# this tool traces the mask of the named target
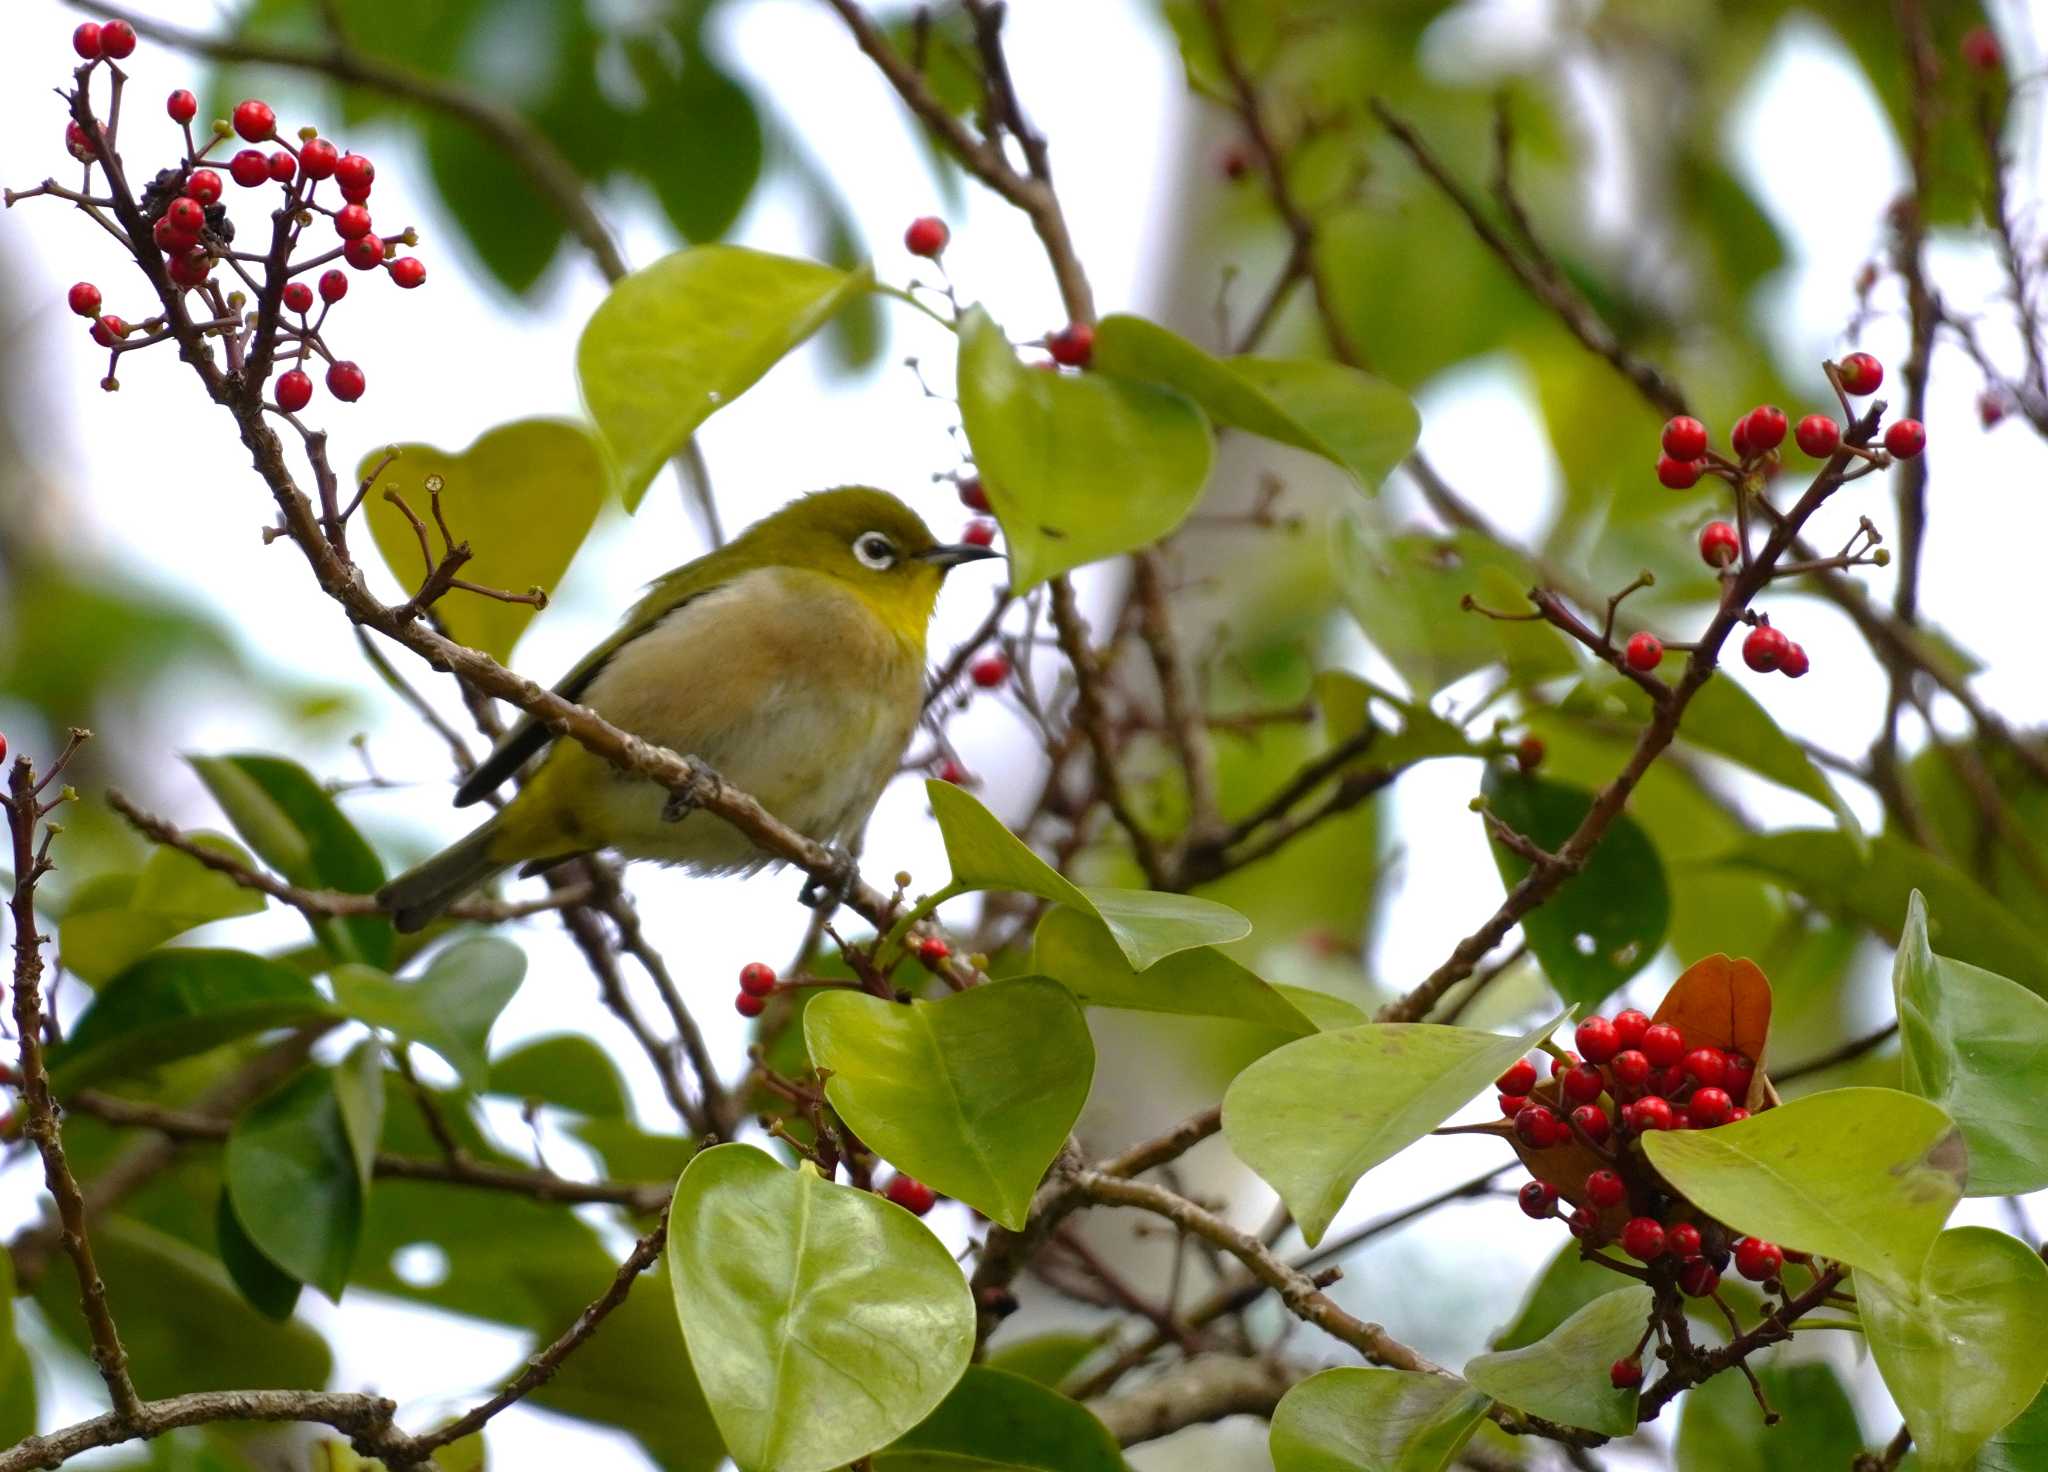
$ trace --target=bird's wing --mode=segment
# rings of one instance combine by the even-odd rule
[[[724,578],[701,578],[698,564],[691,564],[658,580],[621,623],[621,627],[589,653],[553,687],[553,693],[566,700],[577,701],[618,650],[655,627],[672,612],[724,585]],[[468,806],[481,800],[514,775],[521,766],[553,738],[553,733],[530,713],[519,720],[482,763],[459,785],[454,806]]]

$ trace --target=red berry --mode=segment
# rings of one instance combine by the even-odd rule
[[[179,233],[196,239],[206,222],[204,208],[198,201],[188,196],[180,196],[172,199],[165,209],[163,220]]]
[[[1981,428],[1988,430],[1994,427],[2008,415],[2009,407],[2004,396],[1988,388],[1979,394],[1976,403]]]
[[[237,104],[233,111],[232,121],[235,132],[247,142],[260,142],[272,138],[276,131],[276,114],[267,103],[252,98]]]
[[[1718,1286],[1720,1275],[1711,1263],[1702,1258],[1695,1258],[1682,1264],[1679,1274],[1679,1285],[1688,1296],[1703,1297],[1711,1295]]]
[[[943,939],[936,936],[927,936],[918,941],[917,952],[920,960],[929,967],[935,968],[947,960],[951,954],[950,945]]]
[[[1567,1051],[1560,1055],[1549,1056],[1549,1071],[1553,1078],[1560,1077],[1579,1065],[1582,1060],[1577,1053]]]
[[[1525,773],[1532,773],[1540,767],[1546,753],[1546,747],[1542,739],[1532,733],[1523,736],[1513,751],[1518,768]]]
[[[1687,1079],[1681,1066],[1675,1064],[1655,1070],[1647,1086],[1647,1092],[1667,1098],[1675,1097],[1687,1087]]]
[[[66,147],[73,157],[83,162],[91,162],[96,156],[96,149],[85,129],[74,120],[66,123]]]
[[[1685,1072],[1702,1085],[1713,1087],[1722,1086],[1726,1081],[1728,1064],[1727,1055],[1718,1048],[1703,1046],[1688,1052],[1680,1062]]]
[[[1243,179],[1253,167],[1253,159],[1250,151],[1244,144],[1238,143],[1229,146],[1223,150],[1218,159],[1219,167],[1226,178],[1234,183]]]
[[[1634,1048],[1639,1046],[1643,1034],[1651,1024],[1651,1019],[1639,1009],[1630,1008],[1616,1014],[1613,1021],[1622,1048]]]
[[[288,152],[276,149],[268,158],[268,176],[274,183],[289,183],[295,176],[298,166],[296,159]]]
[[[1778,668],[1790,646],[1790,641],[1782,632],[1769,625],[1759,625],[1751,630],[1743,642],[1742,651],[1744,660],[1750,669],[1759,673],[1769,673]]]
[[[775,990],[778,980],[776,972],[764,963],[756,961],[745,964],[739,974],[739,985],[742,992],[752,996],[765,997]]]
[[[1678,1223],[1666,1229],[1666,1243],[1668,1251],[1683,1260],[1699,1256],[1701,1249],[1701,1235],[1697,1227],[1691,1223]]]
[[[180,230],[168,216],[157,220],[152,229],[152,239],[158,248],[168,254],[178,254],[192,249],[198,242],[197,233]]]
[[[388,269],[391,279],[402,289],[415,289],[426,280],[426,267],[418,257],[405,256],[391,262]]]
[[[984,656],[974,661],[969,667],[969,677],[976,686],[985,689],[999,688],[1009,677],[1012,669],[1007,656],[997,653]]]
[[[1782,1270],[1785,1254],[1773,1243],[1751,1236],[1746,1236],[1737,1242],[1734,1254],[1734,1263],[1740,1275],[1753,1281],[1763,1282],[1779,1276]]]
[[[282,303],[287,310],[303,313],[311,308],[314,298],[312,289],[303,282],[290,282],[284,288],[282,294]]]
[[[995,523],[986,519],[977,519],[968,523],[961,533],[961,540],[964,544],[982,547],[992,546],[996,533]]]
[[[330,365],[326,375],[326,383],[330,393],[343,402],[353,402],[360,398],[366,387],[365,376],[359,366],[352,361],[343,360]]]
[[[1708,438],[1705,425],[1699,420],[1690,416],[1680,415],[1669,420],[1663,428],[1661,442],[1665,454],[1676,461],[1687,462],[1700,460],[1706,455]]]
[[[98,316],[102,303],[102,294],[94,284],[79,281],[69,289],[67,299],[70,311],[78,315],[89,318]]]
[[[336,160],[333,173],[341,190],[367,194],[375,177],[375,166],[368,157],[351,152]]]
[[[1884,439],[1885,448],[1895,459],[1911,459],[1921,454],[1925,446],[1926,438],[1924,427],[1919,420],[1903,419],[1895,422],[1887,428]]]
[[[90,61],[99,59],[103,53],[103,36],[101,24],[86,22],[79,25],[73,32],[72,43],[75,52],[82,59]]]
[[[337,235],[345,241],[362,238],[371,232],[372,224],[371,216],[367,209],[359,205],[346,205],[333,215],[333,224]]]
[[[218,202],[222,196],[224,187],[219,174],[212,169],[195,169],[186,180],[184,194],[203,206],[210,206]]]
[[[1753,452],[1749,439],[1748,421],[1746,416],[1737,420],[1731,431],[1731,445],[1738,460],[1747,460]]]
[[[1726,1122],[1731,1124],[1740,1122],[1751,1117],[1751,1113],[1748,1109],[1739,1106],[1731,1109]]]
[[[1576,1104],[1591,1104],[1598,1100],[1605,1091],[1605,1079],[1599,1068],[1590,1064],[1583,1064],[1574,1068],[1562,1076],[1561,1087],[1563,1094]]]
[[[766,1004],[764,999],[743,992],[736,994],[734,1001],[735,1010],[744,1017],[752,1018],[760,1016],[765,1010]]]
[[[267,157],[257,149],[244,149],[235,154],[229,162],[229,173],[237,184],[246,188],[257,187],[269,181],[269,169]]]
[[[175,284],[187,288],[194,288],[204,284],[211,274],[213,258],[202,249],[193,249],[185,252],[174,254],[167,260],[167,273]]]
[[[279,407],[289,413],[294,413],[303,408],[309,403],[314,388],[310,376],[298,369],[292,369],[279,376],[275,386],[275,395]]]
[[[1636,1101],[1626,1112],[1627,1123],[1637,1134],[1671,1130],[1676,1122],[1676,1116],[1669,1102],[1660,1096],[1650,1095]]]
[[[1772,405],[1759,405],[1746,418],[1746,439],[1751,453],[1760,454],[1776,448],[1784,440],[1788,427],[1788,421],[1782,410]]]
[[[1512,1095],[1527,1095],[1539,1080],[1536,1066],[1526,1057],[1515,1062],[1495,1080],[1495,1086],[1502,1093]]]
[[[1597,1213],[1586,1207],[1578,1207],[1566,1218],[1568,1229],[1574,1237],[1586,1240],[1596,1240],[1599,1226],[1599,1218]]]
[[[1873,355],[1858,351],[1845,357],[1838,366],[1838,377],[1844,391],[1853,396],[1866,396],[1872,394],[1881,386],[1884,376],[1883,366]]]
[[[1521,1094],[1499,1093],[1497,1097],[1497,1104],[1504,1117],[1513,1118],[1529,1105],[1529,1098],[1525,1095]]]
[[[1703,561],[1710,567],[1718,569],[1732,565],[1740,557],[1741,545],[1736,527],[1724,521],[1716,521],[1708,524],[1699,535],[1698,549]]]
[[[137,42],[137,36],[131,25],[122,20],[109,20],[100,27],[100,45],[105,56],[118,60],[124,59],[134,52]]]
[[[1703,462],[1698,460],[1680,460],[1667,455],[1658,459],[1655,469],[1656,476],[1662,485],[1671,489],[1686,489],[1696,485],[1702,474]]]
[[[1641,1261],[1649,1262],[1664,1254],[1666,1247],[1666,1236],[1663,1227],[1654,1218],[1638,1216],[1628,1221],[1621,1234],[1621,1243],[1625,1252]]]
[[[1582,1021],[1576,1026],[1574,1038],[1581,1056],[1590,1064],[1606,1063],[1621,1047],[1613,1022],[1603,1016],[1596,1015]]]
[[[936,1194],[931,1187],[907,1175],[897,1174],[889,1181],[884,1193],[888,1200],[919,1217],[926,1215],[936,1203]]]
[[[906,249],[915,256],[936,259],[946,248],[950,239],[950,231],[944,220],[928,216],[913,219],[904,236]]]
[[[1723,1085],[1734,1098],[1746,1098],[1755,1072],[1755,1063],[1745,1055],[1738,1053],[1730,1053],[1726,1056],[1726,1069]]]
[[[91,329],[91,335],[94,341],[105,347],[111,347],[126,335],[128,328],[122,319],[111,314],[102,314],[94,323]]]
[[[1643,1371],[1640,1362],[1633,1358],[1625,1358],[1614,1361],[1610,1368],[1610,1383],[1615,1390],[1627,1390],[1639,1387],[1643,1380]]]
[[[188,123],[197,115],[197,96],[188,90],[180,89],[169,94],[166,104],[167,113],[171,120],[180,124]]]
[[[1587,1103],[1572,1110],[1571,1119],[1578,1131],[1596,1143],[1606,1141],[1611,1131],[1611,1122],[1606,1112],[1596,1104]]]
[[[1514,1116],[1514,1128],[1519,1139],[1530,1149],[1546,1149],[1562,1143],[1570,1137],[1569,1128],[1550,1108],[1532,1102]]]
[[[384,263],[384,244],[376,234],[366,234],[348,241],[344,249],[344,259],[349,266],[357,270],[368,270],[377,268]]]
[[[1629,1048],[1615,1055],[1608,1067],[1617,1084],[1640,1090],[1650,1077],[1652,1067],[1646,1055],[1636,1048]]]
[[[2002,64],[2002,56],[1998,41],[1989,26],[1979,24],[1967,31],[1961,39],[1959,49],[1962,57],[1968,65],[1983,73],[1996,72]]]
[[[1695,1090],[1688,1104],[1688,1113],[1693,1123],[1700,1128],[1711,1128],[1726,1122],[1733,1107],[1729,1094],[1721,1087],[1703,1086]]]
[[[1628,666],[1639,672],[1647,672],[1655,670],[1661,662],[1663,651],[1661,641],[1647,631],[1639,631],[1630,637],[1625,646],[1624,657]]]
[[[1825,415],[1816,414],[1803,417],[1795,430],[1795,439],[1800,449],[1812,458],[1823,459],[1832,456],[1839,445],[1841,436],[1840,427],[1833,419]]]
[[[972,510],[987,514],[992,508],[984,486],[979,477],[971,477],[958,483],[958,495],[962,504]]]
[[[348,291],[349,283],[346,274],[337,269],[330,269],[322,274],[319,281],[319,294],[324,302],[332,304],[342,299]]]
[[[1606,1208],[1617,1205],[1626,1199],[1627,1189],[1624,1180],[1614,1170],[1603,1169],[1592,1172],[1586,1179],[1583,1193],[1595,1207]]]
[[[322,180],[334,175],[339,156],[336,146],[324,139],[316,138],[301,144],[299,156],[300,167],[309,179]]]
[[[1532,1180],[1521,1187],[1518,1193],[1518,1204],[1523,1213],[1533,1219],[1545,1219],[1555,1214],[1556,1202],[1559,1194],[1556,1188],[1547,1182]]]
[[[1055,362],[1066,367],[1086,367],[1092,359],[1094,329],[1086,323],[1073,323],[1058,332],[1049,335],[1046,340],[1048,351]]]

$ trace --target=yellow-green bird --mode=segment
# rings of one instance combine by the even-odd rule
[[[554,688],[632,734],[703,760],[786,824],[820,843],[855,840],[898,765],[916,726],[923,699],[926,629],[948,569],[995,553],[982,545],[941,545],[911,508],[883,491],[855,486],[806,495],[752,526],[734,541],[660,578],[619,627]],[[465,894],[514,864],[536,867],[603,848],[708,874],[756,871],[774,860],[721,819],[702,813],[666,820],[667,793],[567,740],[556,744],[515,799],[474,832],[386,885],[377,896],[401,931],[416,931]],[[459,788],[458,807],[484,799],[552,739],[545,726],[526,716]]]

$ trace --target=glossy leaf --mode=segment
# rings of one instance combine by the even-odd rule
[[[1556,1017],[1519,1038],[1436,1024],[1375,1024],[1303,1038],[1266,1054],[1237,1075],[1223,1101],[1223,1131],[1236,1155],[1281,1195],[1310,1246],[1317,1244],[1361,1176],[1449,1118],[1556,1027]]]
[[[1656,1010],[1652,1020],[1679,1028],[1690,1046],[1708,1045],[1744,1054],[1756,1063],[1763,1060],[1769,1036],[1772,1007],[1771,985],[1754,962],[1718,954],[1700,958],[1677,979]],[[1767,1087],[1764,1071],[1758,1068],[1746,1099],[1736,1101],[1754,1108]]]
[[[1601,1296],[1575,1313],[1542,1340],[1521,1348],[1478,1355],[1465,1366],[1465,1377],[1481,1391],[1520,1411],[1611,1436],[1627,1436],[1636,1424],[1637,1390],[1615,1390],[1608,1380],[1608,1366],[1631,1352],[1651,1317],[1652,1293],[1648,1285],[1632,1285]]]
[[[331,1076],[343,1127],[363,1189],[368,1192],[375,1158],[381,1145],[384,1124],[386,1079],[383,1042],[373,1034],[355,1045]]]
[[[440,508],[452,533],[474,554],[459,573],[466,581],[521,595],[535,587],[553,593],[593,525],[609,491],[610,472],[598,443],[585,427],[567,420],[533,418],[497,426],[457,453],[418,443],[395,446],[399,457],[383,470],[363,506],[374,543],[396,582],[408,594],[418,589],[428,570],[414,526],[385,493],[394,491],[428,529],[430,549],[437,559],[443,551],[430,493],[438,481]],[[456,589],[434,604],[434,615],[452,637],[505,663],[538,610],[529,604],[508,602]],[[365,455],[356,468],[359,479],[368,477],[390,452],[382,447]]]
[[[1671,901],[1663,863],[1646,831],[1625,812],[1617,815],[1580,872],[1541,906],[1522,918],[1522,931],[1546,975],[1564,1000],[1592,1007],[1646,966],[1661,948],[1669,925]],[[1487,771],[1482,790],[1496,818],[1545,849],[1556,853],[1578,827],[1593,803],[1592,793],[1497,765]],[[1530,869],[1529,861],[1495,841],[1490,845],[1504,884],[1511,889]]]
[[[676,1186],[667,1254],[677,1313],[699,1381],[733,1459],[751,1472],[826,1472],[887,1445],[923,1421],[960,1381],[974,1344],[975,1312],[967,1282],[945,1246],[915,1218],[876,1195],[825,1182],[811,1169],[789,1170],[750,1145],[716,1146],[698,1155]]]
[[[1095,1055],[1084,1017],[1071,994],[1054,981],[1029,976],[976,987],[933,1002],[892,1003],[854,991],[832,990],[815,997],[803,1014],[804,1035],[813,1064],[827,1072],[826,1097],[863,1143],[901,1170],[1014,1230],[1022,1229],[1035,1190],[1086,1102]]]
[[[1892,976],[1903,1044],[1905,1088],[1938,1104],[1960,1126],[1969,1149],[1969,1195],[2021,1194],[2048,1187],[2048,1125],[2040,1106],[2048,1091],[2048,1000],[1994,973],[1934,954],[1929,942],[1926,906],[1917,890],[1912,894]]]
[[[985,1361],[989,1368],[1008,1372],[1055,1389],[1101,1346],[1101,1340],[1094,1335],[1071,1332],[1052,1332],[1005,1344],[992,1350]]]
[[[1241,939],[1250,932],[1250,923],[1228,907],[1196,897],[1155,891],[1076,886],[1041,859],[981,803],[957,785],[932,778],[925,787],[945,843],[955,890],[1015,890],[1085,911],[1105,924],[1131,965],[1141,972],[1178,951]]]
[[[1735,1124],[1704,1130],[1648,1134],[1641,1141],[1650,1161],[1679,1192],[1735,1230],[1837,1259],[1902,1288],[1917,1282],[1925,1257],[1961,1194],[1968,1164],[1962,1136],[1941,1109],[1917,1097],[1888,1089],[1848,1088],[1808,1095]]]
[[[959,325],[958,388],[961,414],[976,465],[1006,537],[1014,592],[1020,593],[1074,568],[1150,544],[1176,529],[1201,497],[1214,449],[1210,429],[1195,405],[1177,392],[1094,372],[1076,375],[1043,372],[1020,361],[1002,329],[978,306],[965,313]]]
[[[615,1119],[627,1117],[629,1108],[625,1082],[611,1056],[588,1036],[564,1032],[534,1039],[503,1053],[491,1062],[489,1091],[550,1105],[592,1118]]]
[[[1033,969],[1060,982],[1085,1005],[1174,1014],[1237,1018],[1302,1036],[1318,1031],[1316,1023],[1280,991],[1219,950],[1206,946],[1174,953],[1141,972],[1130,964],[1105,925],[1080,910],[1057,906],[1046,914],[1034,936]]]
[[[458,1073],[466,1087],[481,1091],[488,1079],[487,1042],[490,1030],[525,978],[525,954],[518,946],[495,936],[479,936],[461,941],[439,952],[419,978],[405,983],[367,967],[340,967],[331,975],[337,1001],[352,1017],[433,1049]]]
[[[365,1193],[332,1077],[326,1069],[309,1066],[242,1114],[229,1136],[224,1157],[225,1176],[235,1215],[252,1242],[279,1268],[337,1300],[348,1280],[362,1228]]]
[[[1907,1424],[1926,1472],[1960,1472],[1989,1437],[2026,1410],[2048,1378],[2048,1266],[2030,1246],[2004,1233],[1978,1226],[1944,1231],[1935,1242],[1916,1284],[1908,1289],[1860,1271],[1853,1276],[1859,1311],[1874,1359]]]
[[[373,893],[385,879],[382,863],[324,789],[303,767],[282,758],[251,753],[218,757],[188,757],[189,762],[244,841],[267,864],[294,884],[358,894]],[[323,945],[336,959],[382,966],[390,963],[395,937],[389,921],[378,915],[315,922],[313,929]]]
[[[301,1282],[271,1261],[249,1238],[234,1213],[229,1193],[223,1188],[216,1206],[216,1241],[223,1268],[246,1302],[267,1319],[281,1323],[292,1317],[302,1290]]]
[[[819,264],[726,245],[701,245],[674,253],[618,281],[593,314],[578,343],[577,369],[585,402],[616,461],[626,506],[635,509],[655,473],[708,417],[757,382],[777,361],[823,326],[847,301],[871,285],[870,271],[845,272]]]
[[[49,1051],[52,1088],[61,1096],[101,1079],[127,1074],[206,1051],[235,1039],[281,1027],[321,1021],[338,1015],[301,973],[276,961],[240,951],[176,947],[147,955],[103,986],[62,1043]]]
[[[1345,1367],[1325,1370],[1298,1383],[1282,1398],[1271,1419],[1269,1449],[1275,1472],[1438,1472],[1453,1461],[1486,1412],[1489,1398],[1455,1377],[1383,1368]]]
[[[873,1457],[875,1472],[1049,1472],[1125,1472],[1120,1448],[1103,1424],[1083,1406],[1030,1379],[995,1368],[970,1366],[955,1387],[926,1419]]]
[[[66,910],[58,931],[59,950],[67,970],[97,987],[161,943],[209,922],[261,912],[268,902],[260,891],[246,888],[178,849],[157,847],[136,875],[105,875],[85,885]],[[196,844],[251,868],[254,863],[242,847],[223,835],[199,832],[187,835]]]
[[[1997,1432],[1979,1451],[1973,1472],[2037,1472],[2048,1465],[2048,1388],[2044,1388],[2024,1412]]]
[[[1765,1425],[1747,1381],[1738,1371],[1719,1374],[1688,1392],[1683,1401],[1674,1451],[1678,1472],[1776,1472],[1783,1468],[1848,1469],[1865,1445],[1855,1409],[1835,1370],[1824,1362],[1774,1363],[1767,1357],[1753,1357],[1749,1363],[1762,1385],[1765,1396],[1782,1414],[1776,1425]]]
[[[1612,1289],[1616,1276],[1608,1269],[1585,1260],[1574,1239],[1561,1246],[1541,1272],[1532,1280],[1512,1320],[1490,1340],[1489,1348],[1497,1351],[1525,1347],[1549,1335],[1573,1313]]]

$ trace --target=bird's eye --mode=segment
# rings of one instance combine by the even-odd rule
[[[877,532],[867,532],[856,538],[852,545],[853,554],[865,567],[875,570],[885,570],[893,566],[899,558],[895,544],[886,536]]]

